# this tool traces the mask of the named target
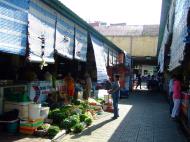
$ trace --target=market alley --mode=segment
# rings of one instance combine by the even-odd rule
[[[76,135],[68,135],[64,137],[63,142],[185,142],[186,139],[178,123],[171,120],[169,116],[168,105],[164,96],[159,94],[154,93],[142,92],[137,92],[130,95],[129,99],[121,99],[120,104],[120,115],[119,119],[113,120],[110,119],[112,115],[110,114],[95,121],[93,125],[89,128],[84,131],[80,134]]]

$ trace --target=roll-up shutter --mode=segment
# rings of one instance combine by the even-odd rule
[[[86,61],[87,59],[87,31],[80,27],[76,25],[75,26],[75,59],[77,59],[81,61]]]
[[[97,82],[99,82],[99,83],[104,81],[107,80],[108,80],[107,70],[106,69],[106,65],[104,57],[104,53],[103,49],[104,51],[103,43],[93,36],[91,36],[91,39],[94,52],[96,65],[97,71]]]
[[[43,3],[39,0],[30,0],[29,7],[28,22],[29,20],[28,31],[29,35],[28,37],[29,45],[29,49],[30,53],[29,54],[29,58],[30,60],[36,62],[34,61],[39,62],[43,60],[50,63],[53,62],[54,62],[53,54],[54,54],[55,34],[56,15],[54,10],[49,7]]]
[[[29,3],[28,5],[28,0],[19,0],[1,0],[0,3],[0,52],[4,52],[9,53],[20,55],[25,55],[26,51],[27,39],[27,25],[28,13],[28,9]]]
[[[176,2],[175,13],[175,17],[173,31],[173,36],[171,48],[171,55],[169,67],[169,70],[172,70],[181,65],[182,60],[183,62],[184,56],[185,43],[184,41],[185,37],[187,34],[187,16],[189,8],[189,0],[177,0]]]
[[[56,44],[55,48],[58,54],[65,57],[72,59],[73,59],[74,43],[74,23],[62,16],[63,15],[57,14],[57,18],[56,33]]]

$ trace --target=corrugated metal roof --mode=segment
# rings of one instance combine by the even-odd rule
[[[111,36],[111,35],[118,36],[158,36],[159,30],[159,25],[127,25],[125,26],[105,26],[93,27],[97,30],[104,35]]]

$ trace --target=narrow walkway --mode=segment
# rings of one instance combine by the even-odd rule
[[[168,105],[165,100],[163,96],[156,94],[137,92],[130,96],[129,99],[122,99],[120,102],[120,115],[119,119],[115,120],[110,119],[112,115],[108,115],[96,121],[94,125],[84,131],[80,134],[76,135],[68,135],[61,141],[66,142],[186,142],[186,139],[179,127],[177,123],[171,120],[170,120],[169,116]]]

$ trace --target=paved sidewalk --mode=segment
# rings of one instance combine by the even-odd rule
[[[80,134],[76,135],[71,134],[66,136],[61,142],[186,142],[186,139],[180,129],[177,123],[169,119],[169,114],[168,105],[165,100],[163,96],[157,94],[137,92],[129,97],[129,99],[122,99],[120,102],[120,115],[119,119],[115,120],[110,120],[112,114],[106,116],[94,122],[94,125],[84,131]]]

